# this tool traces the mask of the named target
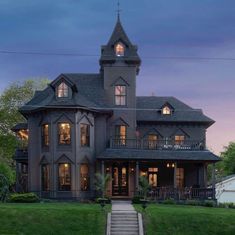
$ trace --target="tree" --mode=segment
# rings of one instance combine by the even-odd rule
[[[150,186],[148,180],[145,176],[140,176],[139,179],[139,183],[140,191],[143,193],[144,199],[147,199],[147,195],[148,191],[150,188]]]
[[[106,174],[107,175],[103,175],[99,173],[97,173],[96,176],[95,186],[97,191],[101,193],[102,198],[104,198],[105,197],[105,193],[107,188],[108,183],[110,179],[110,175]]]
[[[27,102],[33,97],[35,90],[40,90],[44,88],[49,81],[46,79],[40,79],[34,80],[30,79],[22,82],[14,82],[7,88],[3,92],[0,96],[0,162],[5,162],[8,166],[12,166],[13,161],[12,157],[17,146],[17,140],[14,134],[11,130],[13,126],[20,122],[26,122],[25,118],[20,114],[18,110],[20,106],[24,105]]]
[[[224,151],[221,153],[222,161],[222,167],[224,176],[230,175],[231,174],[235,174],[235,142],[230,142],[228,146],[224,147]]]

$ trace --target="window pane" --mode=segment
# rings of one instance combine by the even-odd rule
[[[176,171],[176,179],[177,187],[181,188],[184,187],[184,168],[177,168]]]
[[[44,124],[43,126],[42,135],[42,140],[43,146],[48,146],[49,144],[49,125],[48,124]]]
[[[124,51],[125,49],[123,44],[122,43],[118,43],[115,47],[115,52],[117,56],[124,56]]]
[[[64,164],[59,164],[59,190],[64,191],[70,191],[71,189],[71,165],[68,163],[62,163]]]
[[[88,146],[89,148],[90,144],[90,126],[86,124],[82,124],[80,125],[81,141],[81,146]]]
[[[42,165],[41,175],[42,177],[42,191],[49,191],[50,186],[49,185],[49,165],[47,164],[46,164]]]
[[[168,115],[171,114],[171,109],[167,106],[165,106],[162,111],[162,112],[164,115]]]
[[[81,190],[84,191],[88,191],[89,189],[89,168],[87,164],[82,164],[81,167],[80,172],[81,170]]]
[[[184,135],[176,135],[175,138],[175,144],[183,144],[185,139]]]
[[[59,144],[65,145],[69,145],[71,142],[71,131],[70,124],[68,123],[61,123],[58,125],[59,131]]]
[[[63,82],[58,86],[57,91],[57,95],[59,98],[64,97],[68,97],[68,86]]]
[[[115,86],[115,104],[118,105],[126,105],[126,86],[118,85],[119,86]]]

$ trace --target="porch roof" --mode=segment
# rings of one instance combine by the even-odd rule
[[[200,151],[185,151],[179,150],[181,151],[154,150],[149,150],[123,149],[107,149],[96,157],[98,158],[96,159],[120,159],[147,160],[174,160],[195,161],[201,161],[216,162],[221,160],[220,158],[211,152],[206,150]]]

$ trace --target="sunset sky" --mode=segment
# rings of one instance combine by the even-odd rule
[[[218,154],[230,141],[235,141],[235,0],[157,0],[120,0],[121,8],[121,22],[131,41],[138,46],[142,64],[140,73],[137,79],[137,95],[174,96],[195,108],[202,108],[204,113],[216,121],[214,125],[208,129],[207,136],[208,148]],[[101,45],[106,44],[113,30],[116,20],[117,1],[113,0],[39,0],[23,0],[19,1],[11,0],[0,0],[0,93],[12,82],[32,78],[48,77],[51,81],[61,73],[95,73],[99,71],[99,58]],[[50,55],[2,53],[7,52],[24,52],[49,53]],[[68,54],[70,53],[80,54],[84,56],[51,55],[53,54]]]

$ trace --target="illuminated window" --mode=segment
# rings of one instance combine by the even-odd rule
[[[61,191],[70,191],[71,189],[71,165],[68,163],[62,163],[64,164],[59,164],[59,170],[58,189]]]
[[[178,188],[183,188],[184,186],[184,168],[176,168],[176,183]]]
[[[117,142],[118,145],[125,145],[126,143],[126,126],[122,125],[118,125],[116,126],[115,127],[115,138]]]
[[[167,106],[165,106],[162,110],[162,114],[165,115],[170,115],[171,113],[171,109]]]
[[[57,89],[57,97],[59,98],[68,97],[68,94],[69,90],[67,85],[63,82],[61,82]]]
[[[119,105],[121,106],[126,105],[126,86],[122,85],[119,85],[115,86],[115,105]]]
[[[63,145],[67,145],[71,144],[71,131],[70,124],[68,123],[60,123],[58,124],[59,136],[59,144]]]
[[[47,164],[43,164],[41,168],[41,179],[42,187],[42,191],[49,191],[50,186],[49,185],[49,165]]]
[[[45,146],[49,146],[49,125],[48,124],[44,124],[42,127],[42,145]]]
[[[81,142],[81,146],[85,146],[89,147],[90,145],[90,126],[86,124],[81,124],[80,126]]]
[[[125,48],[123,44],[122,43],[118,43],[117,45],[116,43],[115,50],[116,56],[120,56],[118,57],[124,56]]]
[[[81,174],[81,190],[84,191],[88,191],[89,189],[89,168],[87,164],[81,164],[81,170],[80,168]]]
[[[184,135],[176,135],[175,138],[175,143],[176,145],[180,145],[183,144],[185,139]]]
[[[157,135],[153,134],[149,134],[148,137],[148,148],[151,149],[156,149],[157,147]]]

